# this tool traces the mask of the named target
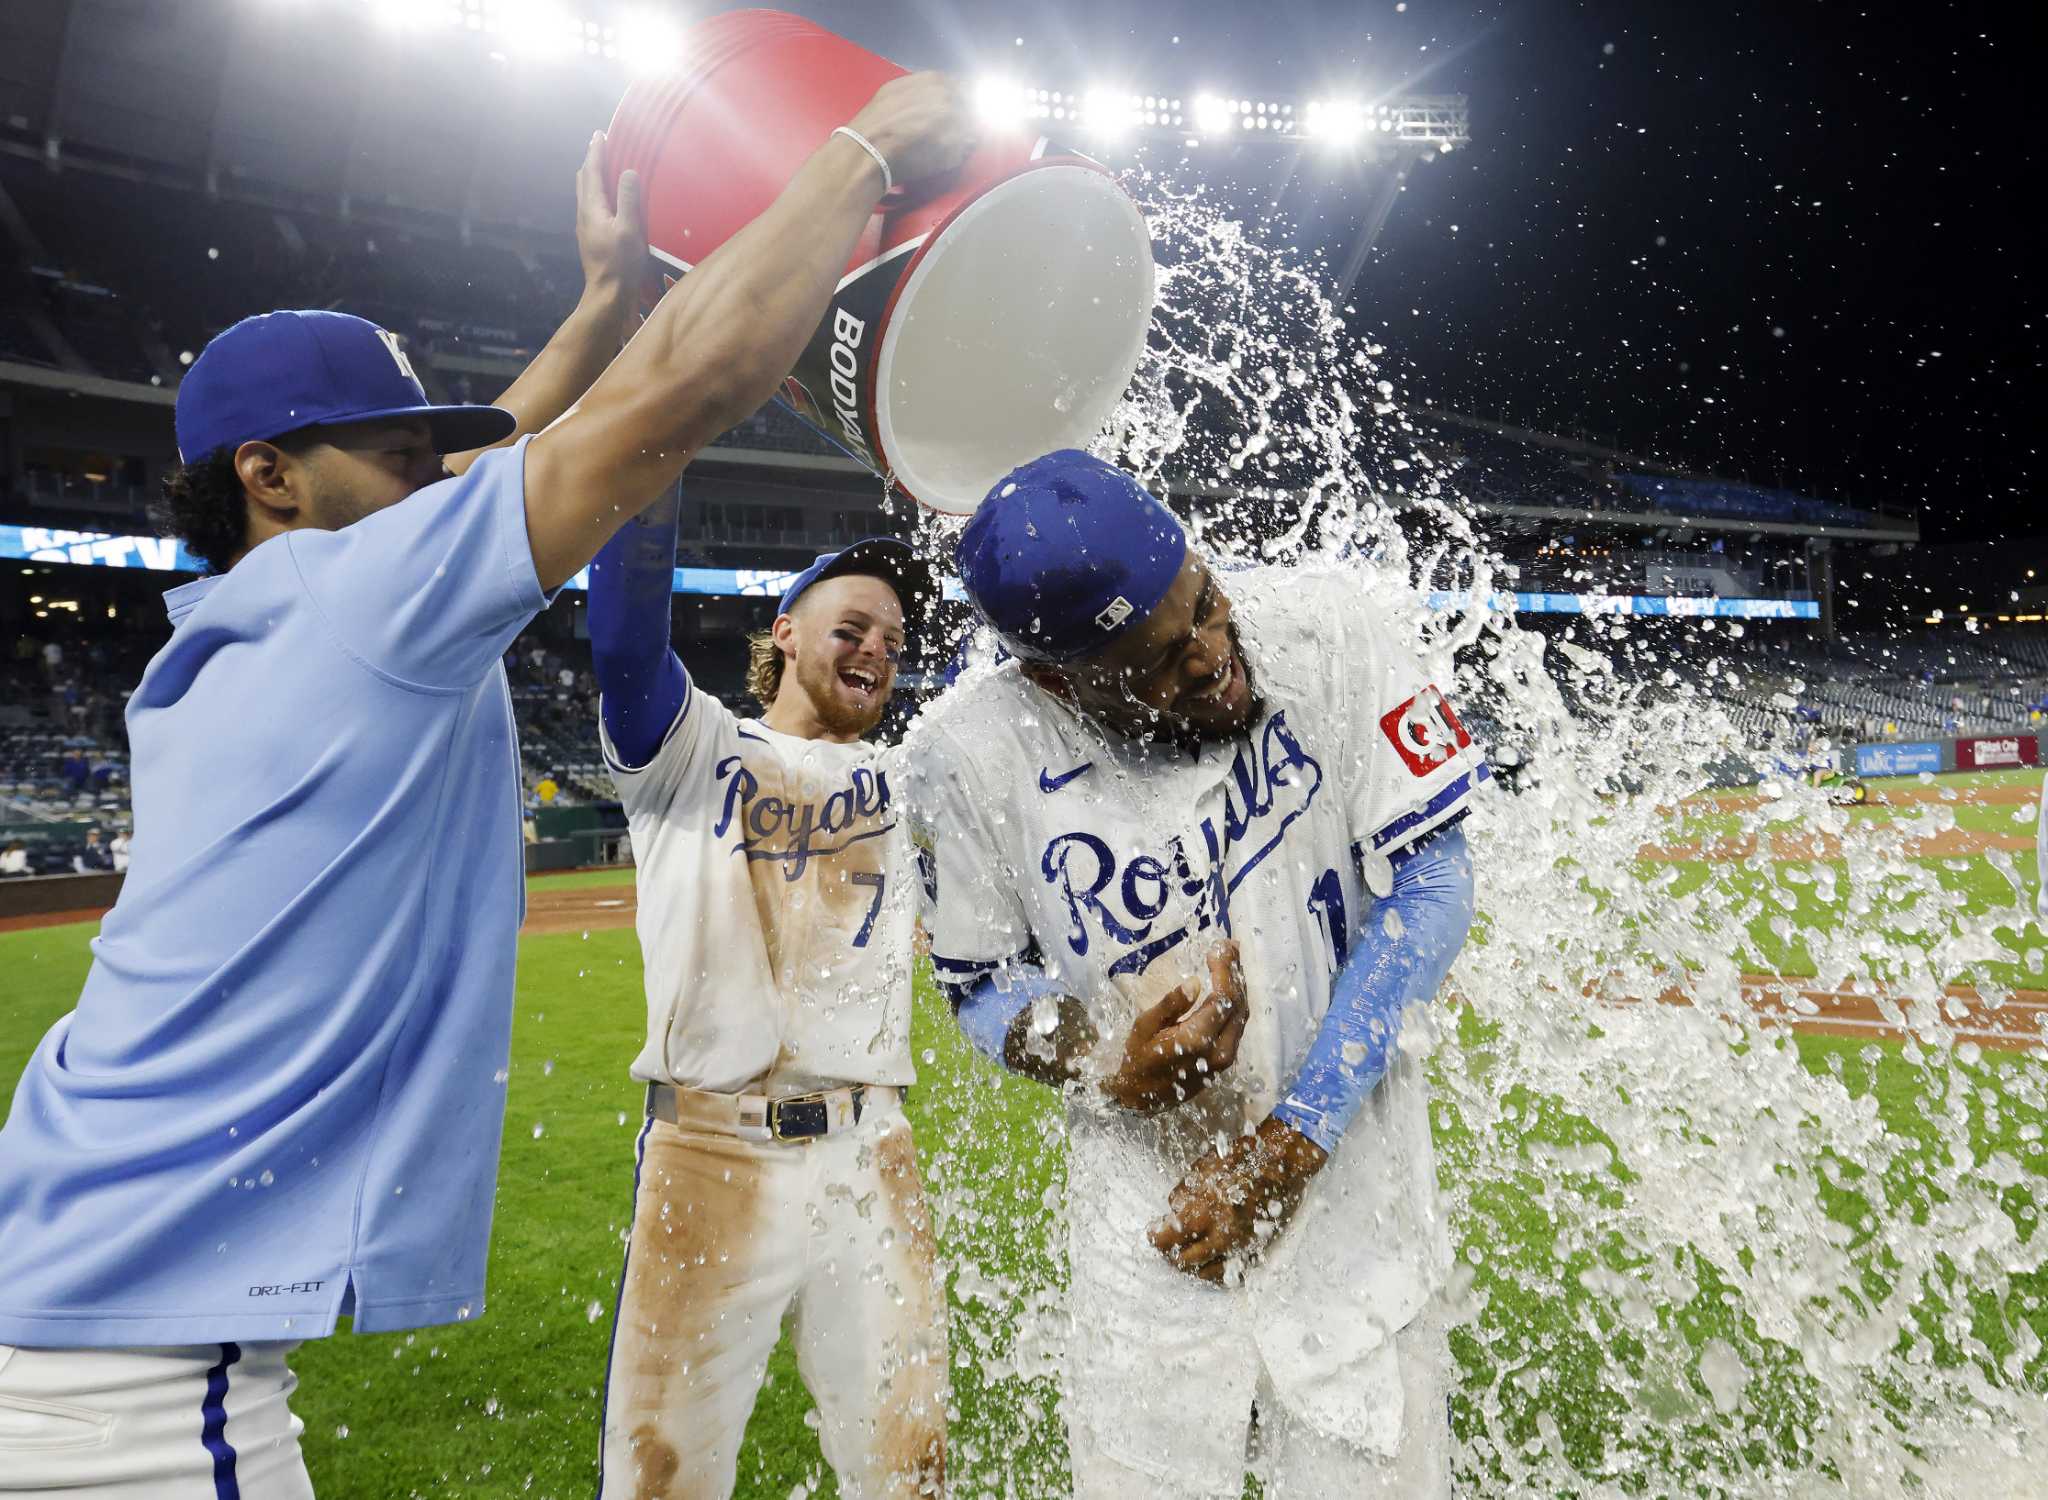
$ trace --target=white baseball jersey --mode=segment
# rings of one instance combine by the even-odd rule
[[[1359,573],[1265,567],[1224,577],[1261,712],[1246,736],[1191,752],[1112,737],[1025,679],[1014,662],[970,676],[930,710],[910,738],[909,786],[934,963],[941,979],[958,984],[1021,957],[1040,965],[1088,1008],[1112,1065],[1138,1012],[1190,977],[1206,979],[1205,952],[1225,934],[1238,941],[1251,1012],[1235,1067],[1194,1101],[1151,1120],[1077,1103],[1070,1112],[1077,1321],[1108,1315],[1083,1301],[1091,1284],[1110,1303],[1145,1285],[1154,1320],[1220,1318],[1218,1293],[1176,1273],[1142,1284],[1100,1269],[1119,1252],[1164,1266],[1142,1235],[1190,1160],[1270,1112],[1315,1038],[1368,889],[1389,890],[1387,855],[1461,812],[1489,770],[1416,652],[1367,597]],[[1235,1298],[1280,1393],[1338,1435],[1369,1442],[1389,1373],[1388,1340],[1422,1308],[1449,1250],[1436,1199],[1422,1063],[1404,1054],[1361,1110],[1280,1242]]]
[[[717,1092],[793,1092],[842,1083],[910,1084],[914,1076],[909,1051],[913,910],[890,779],[891,751],[792,737],[736,715],[693,683],[677,718],[647,767],[626,768],[600,725],[600,742],[627,817],[637,867],[638,915],[649,1015],[648,1041],[630,1070],[634,1078]]]
[[[2038,917],[2048,921],[2048,779],[2044,779],[2037,812],[2037,888],[2036,911]]]

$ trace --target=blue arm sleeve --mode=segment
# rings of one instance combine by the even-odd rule
[[[606,734],[622,762],[631,769],[648,765],[688,700],[689,679],[669,640],[679,492],[673,491],[620,529],[600,551],[591,566],[587,608],[594,669],[600,688],[600,705]]]
[[[970,986],[947,986],[958,1024],[975,1047],[999,1065],[1005,1065],[1005,1041],[1015,1018],[1041,996],[1063,996],[1066,990],[1035,966],[1013,962],[1000,971],[984,974]]]
[[[1333,982],[1331,1003],[1309,1054],[1272,1115],[1331,1151],[1365,1100],[1390,1067],[1403,1010],[1435,995],[1466,937],[1473,914],[1473,874],[1462,829],[1454,822],[1417,845],[1393,855],[1393,893],[1372,904],[1354,934],[1351,954]]]

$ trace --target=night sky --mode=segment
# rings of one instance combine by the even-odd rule
[[[1412,396],[1530,426],[1574,429],[1669,461],[1856,502],[1919,508],[1929,541],[2048,532],[2035,502],[2042,350],[2038,239],[2022,229],[2040,178],[2036,127],[2024,117],[2025,7],[1774,3],[1433,3],[1132,4],[1127,1],[837,3],[795,6],[903,62],[999,67],[1055,87],[1122,75],[1142,87],[1267,89],[1291,98],[1398,88],[1470,95],[1474,145],[1415,173],[1354,295],[1360,323],[1384,334]]]

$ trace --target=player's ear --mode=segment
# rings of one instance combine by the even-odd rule
[[[777,647],[786,655],[794,657],[795,652],[795,628],[793,614],[779,614],[772,624],[770,634]]]
[[[1075,690],[1071,677],[1055,666],[1039,663],[1023,663],[1021,669],[1024,675],[1038,687],[1055,697],[1070,703],[1075,702]]]
[[[267,520],[275,524],[289,524],[301,509],[301,499],[294,492],[293,460],[289,454],[268,441],[249,441],[240,445],[233,456],[234,469],[249,503]]]

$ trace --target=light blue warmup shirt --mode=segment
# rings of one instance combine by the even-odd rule
[[[26,1069],[0,1137],[0,1344],[64,1347],[300,1339],[331,1333],[345,1312],[360,1332],[399,1329],[480,1315],[508,1069],[516,936],[525,909],[517,742],[501,655],[545,602],[524,526],[524,441],[341,531],[295,531],[263,542],[226,573],[168,593],[174,635],[148,666],[129,708],[135,826],[125,890],[103,923],[78,1008],[51,1028]]]

